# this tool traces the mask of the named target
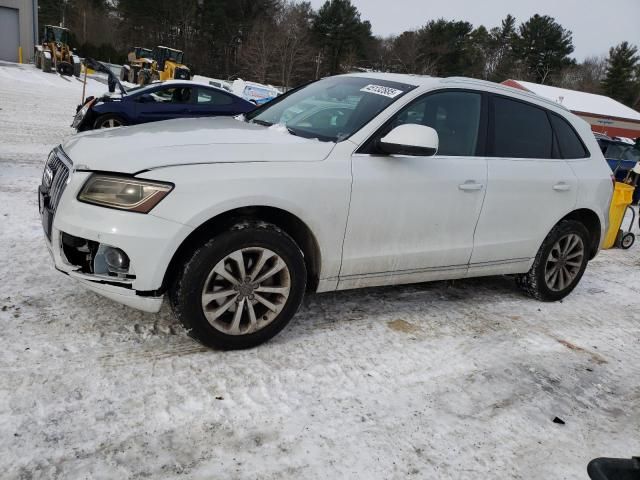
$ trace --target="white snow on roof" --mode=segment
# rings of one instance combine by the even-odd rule
[[[590,113],[612,117],[616,117],[635,120],[640,120],[640,113],[606,96],[555,87],[517,80],[512,80],[520,85],[535,94],[561,104],[570,110],[576,112]]]

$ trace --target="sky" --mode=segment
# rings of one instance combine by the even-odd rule
[[[518,24],[536,13],[550,15],[565,28],[573,32],[574,56],[579,62],[592,55],[607,55],[610,47],[626,40],[640,47],[640,0],[445,0],[351,0],[361,13],[362,20],[370,20],[375,35],[386,36],[421,27],[430,20],[440,18],[469,21],[475,26],[482,24],[489,29],[500,24],[501,20],[509,13],[516,17]],[[326,0],[311,0],[311,3],[317,10]]]

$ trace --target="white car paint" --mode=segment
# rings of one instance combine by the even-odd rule
[[[200,163],[272,162],[307,162],[324,160],[334,147],[332,143],[313,141],[290,135],[285,131],[242,122],[230,117],[204,117],[200,118],[177,119],[138,125],[125,128],[107,129],[85,132],[73,137],[64,144],[64,149],[75,165],[82,164],[84,170],[109,171],[115,170],[121,173],[132,173],[174,165],[190,165]],[[124,161],[114,162],[115,157]]]
[[[320,254],[318,291],[505,273],[526,273],[544,237],[559,219],[577,209],[587,209],[599,216],[603,240],[612,190],[609,170],[586,124],[559,106],[530,94],[491,83],[465,79],[445,79],[389,74],[356,74],[363,78],[392,80],[416,86],[346,140],[334,143],[288,135],[285,129],[248,124],[235,119],[182,119],[77,135],[61,146],[75,166],[54,218],[51,250],[57,268],[73,275],[99,293],[136,308],[152,311],[160,309],[163,278],[174,253],[193,230],[214,217],[239,207],[262,206],[279,208],[297,217],[309,227]],[[560,114],[574,126],[592,153],[588,159],[547,161],[475,157],[444,157],[374,156],[355,153],[376,130],[403,107],[426,92],[452,88],[498,93],[527,101]],[[110,171],[175,184],[175,189],[146,216],[82,203],[75,199],[91,171]],[[120,248],[129,255],[136,278],[125,285],[101,285],[98,279],[83,275],[60,254],[60,231]],[[557,184],[567,185],[568,189],[553,190]]]

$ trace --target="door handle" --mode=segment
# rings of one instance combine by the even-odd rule
[[[465,191],[477,191],[481,190],[485,186],[482,184],[474,182],[476,181],[471,180],[470,181],[466,181],[465,183],[459,185],[459,189]]]
[[[569,191],[571,188],[572,187],[568,184],[564,182],[559,182],[553,186],[553,190],[561,192],[565,191]]]

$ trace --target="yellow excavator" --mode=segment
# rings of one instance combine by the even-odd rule
[[[45,72],[49,72],[53,69],[62,75],[73,76],[79,77],[81,69],[81,62],[79,57],[74,53],[69,45],[69,29],[57,26],[45,25],[41,44],[35,46],[35,66]]]
[[[188,80],[191,78],[191,71],[183,62],[184,55],[182,51],[163,46],[159,46],[153,49],[152,57],[153,61],[148,67],[139,70],[137,77],[137,83],[140,85],[145,85],[154,81],[161,81],[173,79]]]

